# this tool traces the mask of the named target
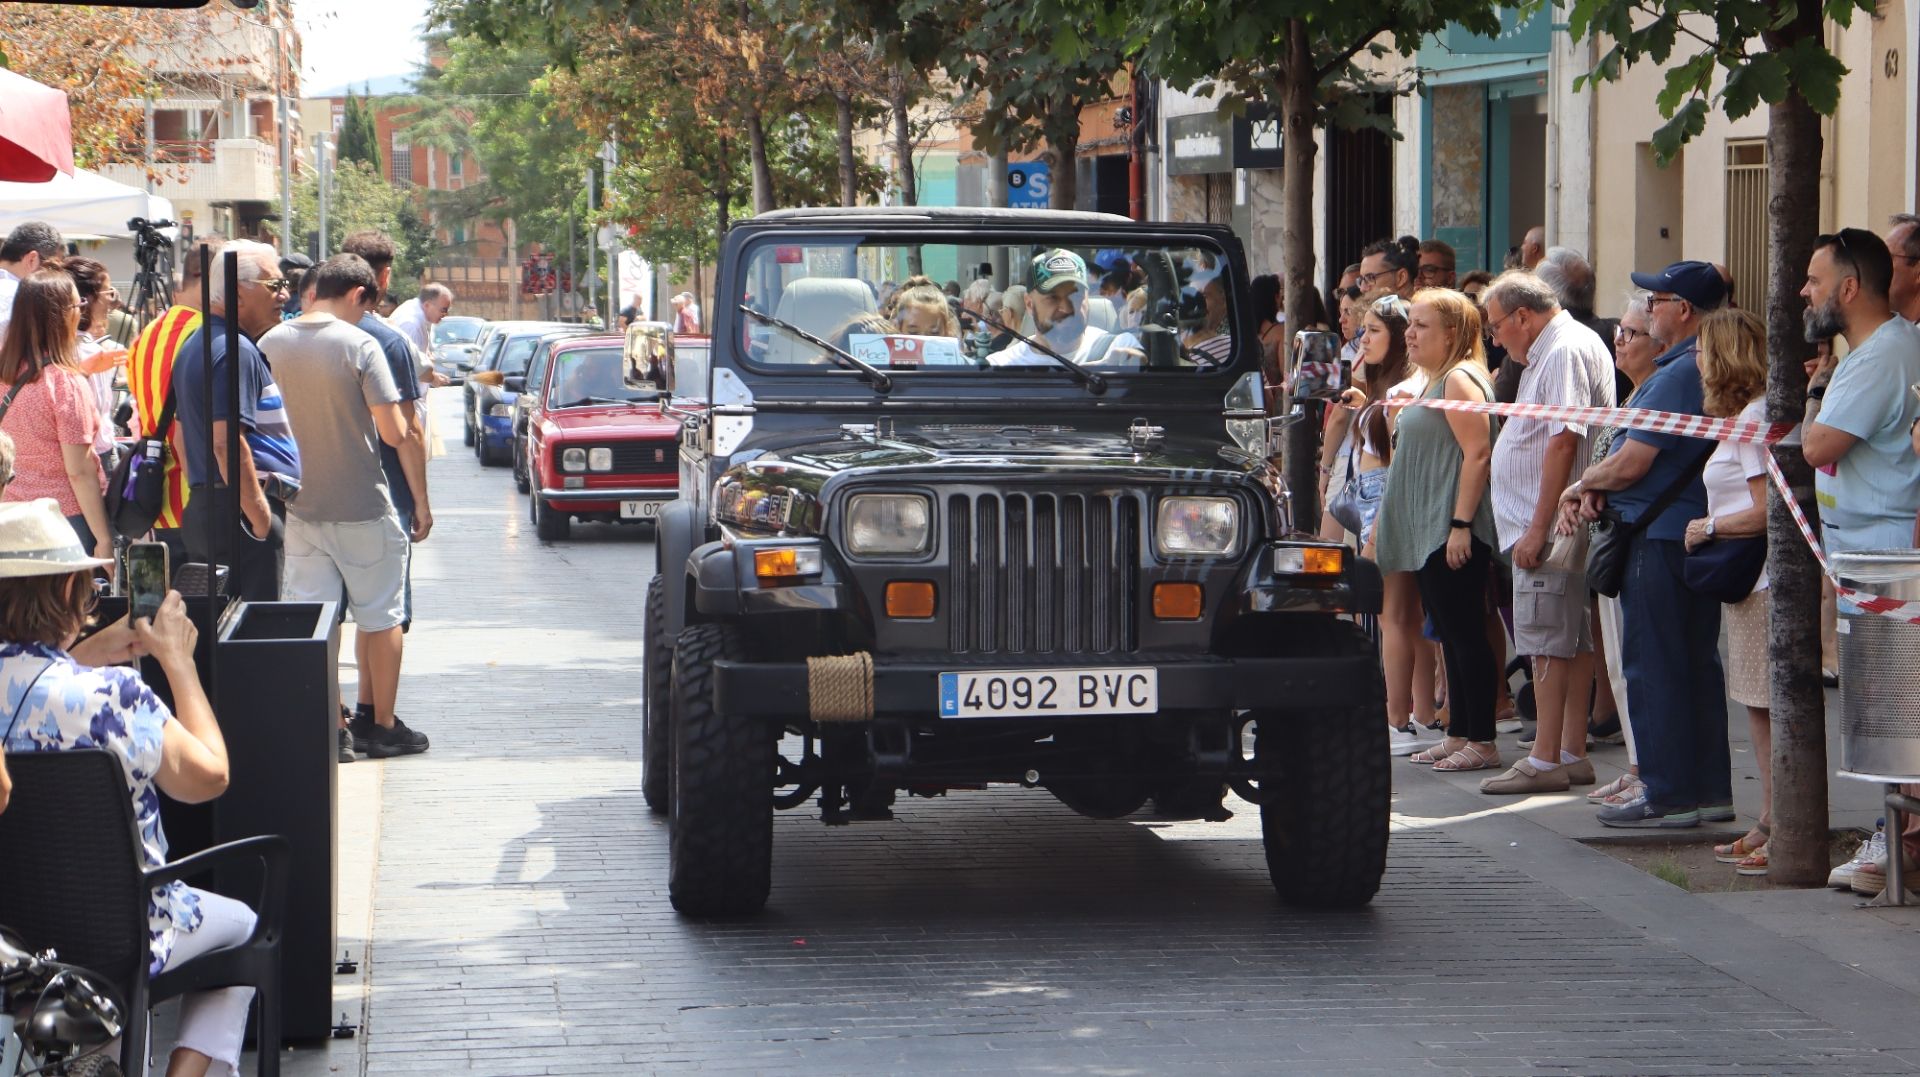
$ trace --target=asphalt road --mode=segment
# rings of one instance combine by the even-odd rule
[[[437,528],[417,556],[418,624],[409,642],[400,714],[434,739],[428,755],[353,767],[381,769],[374,799],[343,800],[343,811],[378,811],[372,876],[365,1029],[327,1056],[331,1071],[508,1074],[711,1071],[770,1073],[1796,1073],[1894,1074],[1920,1071],[1920,1034],[1879,1028],[1907,1003],[1773,935],[1754,936],[1702,901],[1523,821],[1477,816],[1473,801],[1439,783],[1402,780],[1386,886],[1366,911],[1311,915],[1279,906],[1268,883],[1252,807],[1223,824],[1082,820],[1041,793],[1009,788],[899,803],[895,821],[826,828],[811,805],[778,819],[774,889],[768,913],[750,922],[702,925],[677,918],[665,898],[667,825],[640,801],[640,607],[654,552],[642,530],[578,525],[568,544],[539,544],[505,469],[482,469],[459,445],[457,389],[435,396],[448,454],[431,465]]]

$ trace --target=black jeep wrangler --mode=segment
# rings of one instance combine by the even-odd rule
[[[723,245],[706,410],[683,412],[680,496],[658,519],[657,570],[646,597],[644,795],[651,809],[671,813],[670,899],[682,914],[716,916],[755,913],[769,899],[774,812],[816,800],[826,823],[888,818],[897,793],[929,797],[999,783],[1042,787],[1078,813],[1114,819],[1151,806],[1160,818],[1225,820],[1227,793],[1259,806],[1271,880],[1286,901],[1309,906],[1357,906],[1376,893],[1384,865],[1390,800],[1382,679],[1374,648],[1348,615],[1378,612],[1382,582],[1373,566],[1300,530],[1269,447],[1277,426],[1267,415],[1241,247],[1226,228],[1041,211],[833,209],[771,212],[734,227]],[[933,282],[977,279],[1027,292],[983,318]]]

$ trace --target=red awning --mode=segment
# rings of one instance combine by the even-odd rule
[[[0,181],[38,183],[52,179],[57,172],[71,175],[74,171],[69,104],[67,94],[0,67]]]

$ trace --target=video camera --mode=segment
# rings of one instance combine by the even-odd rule
[[[127,226],[134,236],[139,245],[159,247],[170,244],[170,240],[161,233],[163,229],[178,227],[176,222],[168,220],[151,221],[140,217],[134,217],[127,222]]]

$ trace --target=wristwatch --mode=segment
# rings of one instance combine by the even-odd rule
[[[1469,521],[1456,518],[1450,519],[1450,528],[1455,529],[1470,529],[1473,524]]]
[[[1706,519],[1705,533],[1708,538],[1714,538],[1716,531],[1716,518],[1709,515]]]

